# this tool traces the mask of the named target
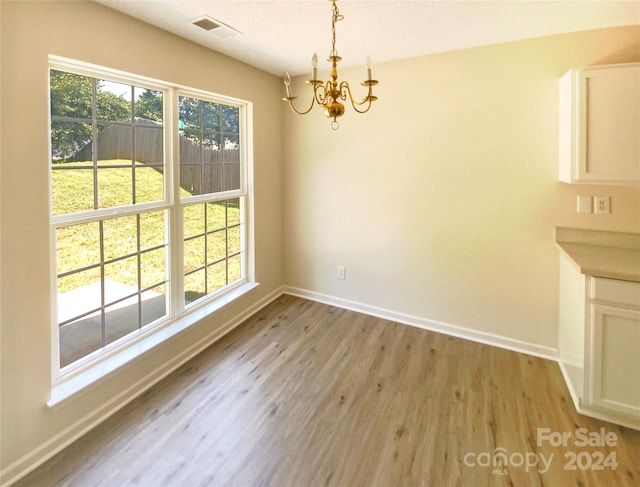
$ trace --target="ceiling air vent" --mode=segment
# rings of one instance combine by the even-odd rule
[[[226,39],[232,37],[234,37],[242,33],[225,24],[217,20],[207,16],[205,16],[191,21],[192,24],[200,28],[212,33],[222,39]]]

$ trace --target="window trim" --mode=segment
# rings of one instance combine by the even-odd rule
[[[163,119],[165,138],[163,153],[165,160],[164,200],[60,215],[53,215],[52,199],[51,140],[49,135],[48,169],[49,177],[49,236],[51,293],[50,298],[51,348],[51,395],[46,405],[53,407],[110,374],[244,295],[259,285],[255,280],[253,184],[253,107],[251,102],[117,70],[57,56],[49,55],[48,71],[59,70],[89,77],[115,81],[163,92]],[[64,367],[60,367],[57,301],[57,257],[55,229],[61,226],[97,221],[102,218],[136,215],[149,210],[167,211],[170,222],[165,230],[167,245],[167,288],[171,287],[167,301],[167,316],[164,320],[144,326]],[[193,96],[206,100],[237,107],[239,111],[240,159],[240,189],[212,194],[197,195],[181,198],[179,181],[180,165],[178,96]],[[183,206],[222,200],[238,197],[244,213],[242,233],[241,279],[200,299],[187,307],[180,295],[184,286],[183,251]],[[51,94],[50,84],[47,84],[49,106]]]

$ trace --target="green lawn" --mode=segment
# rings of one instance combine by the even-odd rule
[[[93,265],[97,267],[58,278],[58,291],[62,293],[100,281],[101,269],[99,263],[104,262],[104,278],[138,288],[139,280],[141,289],[165,282],[165,268],[168,263],[165,257],[164,237],[168,224],[163,211],[152,211],[138,215],[119,217],[103,220],[101,229],[98,222],[67,226],[57,230],[57,245],[58,273],[70,272]],[[100,161],[97,171],[97,181],[94,185],[94,172],[89,162],[56,163],[54,167],[84,167],[52,171],[54,215],[94,209],[94,186],[97,186],[98,206],[104,208],[132,204],[134,197],[136,202],[158,201],[163,199],[163,175],[152,168],[137,163],[135,170],[135,188],[132,182],[132,170],[130,162],[123,160]],[[240,251],[240,232],[239,221],[239,207],[237,199],[229,203],[201,203],[184,208],[185,251],[184,260],[186,273]],[[185,294],[189,302],[205,294],[205,279],[208,293],[222,286],[230,282],[240,277],[240,257],[232,257],[219,263],[185,276]],[[159,286],[154,291],[164,293],[164,286]],[[123,256],[127,258],[113,262],[108,261]],[[100,249],[101,230],[103,245]],[[191,194],[182,190],[184,196]],[[103,166],[122,166],[114,168]],[[138,239],[140,251],[138,255]]]

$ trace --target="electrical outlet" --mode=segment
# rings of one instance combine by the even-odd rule
[[[594,196],[594,204],[595,214],[610,214],[610,197],[606,196]]]
[[[344,280],[345,278],[346,280],[345,273],[346,270],[344,266],[337,266],[336,278]]]

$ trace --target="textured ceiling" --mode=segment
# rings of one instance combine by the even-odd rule
[[[338,6],[345,19],[337,23],[337,48],[343,59],[341,66],[362,65],[369,54],[374,63],[485,45],[570,32],[625,25],[640,24],[640,1],[527,1],[447,1],[339,0]],[[102,4],[274,74],[281,75],[286,71],[296,76],[309,71],[312,52],[317,52],[321,60],[320,69],[326,68],[322,61],[329,53],[331,42],[331,3],[326,0],[96,0]],[[192,21],[205,15],[224,23],[242,34],[223,40],[193,25]]]

